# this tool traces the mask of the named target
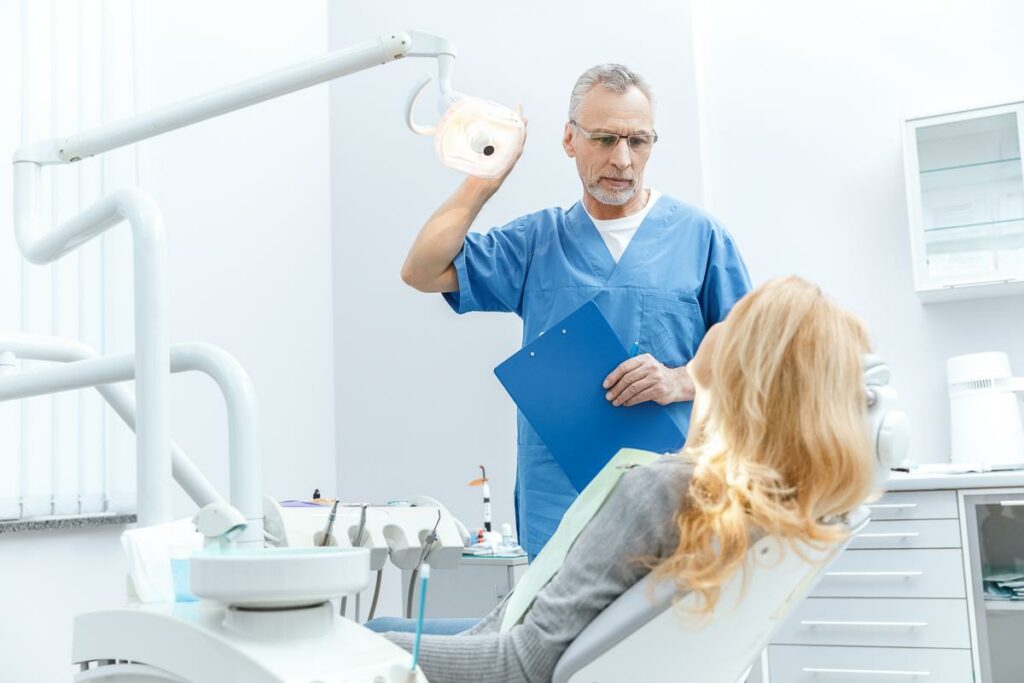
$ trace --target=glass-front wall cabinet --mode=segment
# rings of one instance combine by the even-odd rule
[[[963,493],[963,500],[971,584],[968,588],[971,593],[977,642],[974,649],[981,678],[977,683],[1020,683],[1024,678],[1024,494],[1017,489],[1012,492]]]
[[[908,203],[916,289],[925,301],[931,301],[1024,293],[1024,181],[1021,128],[1024,121],[1024,102],[954,114],[910,120],[905,123],[905,160]]]

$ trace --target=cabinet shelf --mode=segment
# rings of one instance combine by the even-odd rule
[[[946,226],[942,226],[930,228],[925,228],[924,232],[928,233],[978,227],[998,225],[1014,223],[1024,223],[1024,216],[1016,218],[995,220],[996,221],[986,221],[980,222]]]
[[[1024,612],[1024,600],[1017,601],[1011,600],[985,600],[985,610],[999,612],[1003,611],[1010,612]]]
[[[1022,174],[1021,162],[1019,158],[990,162],[953,166],[920,172],[920,186],[926,203],[937,201],[942,202],[953,193],[969,192],[986,194],[994,189],[1000,192],[1020,190]]]
[[[969,168],[981,167],[1017,161],[1021,161],[1021,156],[980,162],[963,164],[931,169],[924,169],[920,171],[921,175],[936,173],[940,173],[954,171]]]

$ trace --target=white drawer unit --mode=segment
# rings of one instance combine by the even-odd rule
[[[909,520],[875,521],[870,522],[863,532],[853,539],[849,549],[866,549],[961,548],[960,526],[958,519],[916,520]]]
[[[970,634],[966,600],[921,599],[915,600],[824,598],[811,598],[804,601],[792,614],[773,641],[779,644],[822,645],[851,645],[885,647],[908,647],[954,649],[970,649]]]
[[[937,519],[958,519],[958,507],[956,491],[916,491],[914,492],[896,492],[887,494],[877,501],[866,505],[871,510],[871,520]]]
[[[962,555],[959,549],[908,549],[904,550],[847,550],[826,570],[820,582],[811,595],[815,597],[913,598],[966,598]]]
[[[1024,511],[1024,471],[959,475],[898,475],[889,483],[900,488],[869,504],[872,519],[865,529],[826,570],[814,590],[787,618],[764,654],[762,683],[1018,683],[1024,682],[1024,602],[988,602],[982,580],[994,573],[1024,573]],[[929,489],[914,489],[915,477]]]
[[[970,683],[974,680],[970,650],[843,647],[825,647],[773,645],[768,650],[771,683],[893,683],[902,681],[908,683]]]

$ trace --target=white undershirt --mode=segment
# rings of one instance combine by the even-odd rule
[[[608,220],[597,220],[587,212],[606,245],[614,261],[618,263],[620,259],[639,227],[661,195],[656,189],[651,188],[647,202],[641,210],[633,214],[620,218]]]

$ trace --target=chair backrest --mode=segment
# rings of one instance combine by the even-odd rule
[[[679,595],[671,582],[657,581],[650,575],[633,586],[590,623],[561,657],[553,676],[552,683],[607,683],[633,680],[648,683],[691,681],[702,683],[736,683],[741,680],[792,609],[813,589],[828,565],[867,524],[870,512],[863,506],[850,515],[847,522],[852,534],[843,542],[823,549],[804,546],[800,555],[774,537],[760,538],[749,550],[745,584],[739,574],[724,585],[714,613],[703,618],[692,613],[697,597],[693,594]]]

